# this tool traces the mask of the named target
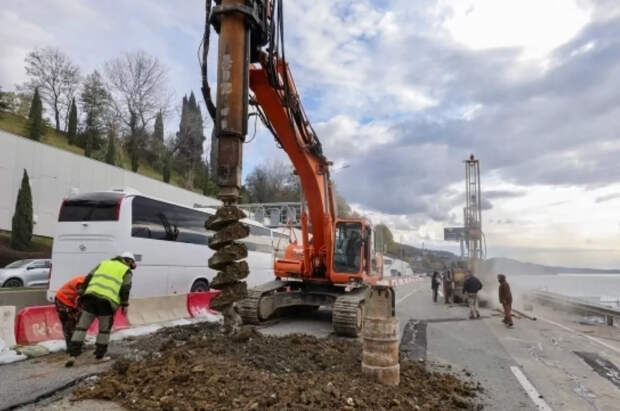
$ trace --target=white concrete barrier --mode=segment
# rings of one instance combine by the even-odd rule
[[[183,294],[176,296],[168,296],[148,298],[142,298],[130,299],[127,318],[131,326],[136,326],[168,321],[190,317],[187,307],[187,295]]]
[[[6,346],[3,348],[8,348],[12,347],[16,344],[14,332],[15,318],[15,306],[0,306],[0,345]]]
[[[395,287],[406,284],[418,281],[424,280],[424,277],[414,276],[406,276],[404,277],[386,277],[382,280],[377,282],[377,285],[382,285],[386,286]]]

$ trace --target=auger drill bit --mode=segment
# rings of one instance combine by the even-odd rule
[[[249,236],[249,227],[238,220],[245,217],[244,212],[234,205],[224,205],[217,210],[216,214],[208,219],[205,225],[207,229],[216,232],[209,242],[209,246],[216,251],[208,262],[210,268],[219,271],[211,283],[211,287],[222,291],[211,301],[211,307],[224,315],[224,333],[235,333],[240,322],[240,318],[234,309],[234,303],[245,297],[247,293],[246,283],[242,280],[248,276],[249,268],[246,261],[237,261],[247,257],[247,247],[243,244],[235,241]]]
[[[237,206],[240,194],[243,144],[247,131],[248,103],[248,85],[250,34],[247,18],[248,8],[245,0],[219,0],[204,28],[209,31],[209,23],[213,24],[219,33],[217,95],[215,118],[215,131],[217,139],[217,181],[219,188],[218,198],[222,200],[223,205],[205,224],[206,228],[215,232],[208,245],[217,252],[209,260],[209,266],[218,272],[211,285],[222,292],[212,301],[211,306],[222,313],[224,317],[224,332],[229,334],[236,333],[241,319],[234,309],[234,303],[244,298],[248,292],[244,279],[249,275],[249,268],[246,261],[239,261],[247,256],[247,247],[237,241],[249,236],[249,227],[239,221],[246,216]],[[210,1],[207,1],[207,14],[210,9]],[[203,84],[206,80],[206,69],[203,75]]]

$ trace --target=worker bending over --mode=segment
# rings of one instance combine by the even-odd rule
[[[467,276],[467,277],[463,285],[463,289],[467,294],[468,302],[470,310],[469,319],[480,318],[478,307],[478,297],[477,293],[482,289],[482,284],[478,278],[472,273]]]
[[[95,358],[102,359],[107,351],[114,315],[119,306],[125,311],[128,305],[132,276],[132,269],[136,268],[135,258],[133,254],[125,251],[122,255],[109,260],[102,261],[86,278],[80,298],[81,315],[72,336],[69,350],[70,358],[65,365],[69,367],[74,365],[76,357],[81,354],[83,342],[86,332],[96,317],[99,321],[99,331],[96,339]]]
[[[60,321],[62,325],[63,333],[65,339],[67,352],[68,352],[72,335],[79,317],[80,311],[78,307],[78,298],[82,290],[86,277],[82,275],[74,277],[61,286],[55,294],[55,306]]]

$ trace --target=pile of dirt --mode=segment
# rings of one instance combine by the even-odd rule
[[[252,329],[245,329],[241,336],[233,339],[220,335],[215,327],[206,324],[162,330],[149,338],[134,341],[134,349],[151,351],[144,359],[135,361],[124,359],[117,360],[112,369],[97,381],[78,388],[74,393],[74,399],[102,399],[116,401],[131,409],[148,410],[296,409],[303,410],[332,409],[393,409],[426,410],[482,409],[477,396],[481,389],[479,384],[461,380],[453,375],[428,371],[420,364],[401,358],[401,384],[397,387],[388,387],[373,382],[361,374],[361,345],[358,341],[338,338],[320,339],[304,335],[281,337],[262,336]]]

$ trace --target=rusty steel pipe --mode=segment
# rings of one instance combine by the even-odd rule
[[[219,40],[217,93],[216,120],[216,132],[218,143],[218,156],[217,179],[220,190],[218,196],[225,204],[233,204],[238,201],[241,187],[243,142],[247,133],[249,60],[250,33],[244,14],[237,12],[230,12],[221,15]],[[245,5],[245,0],[222,0],[222,6],[237,5]]]

